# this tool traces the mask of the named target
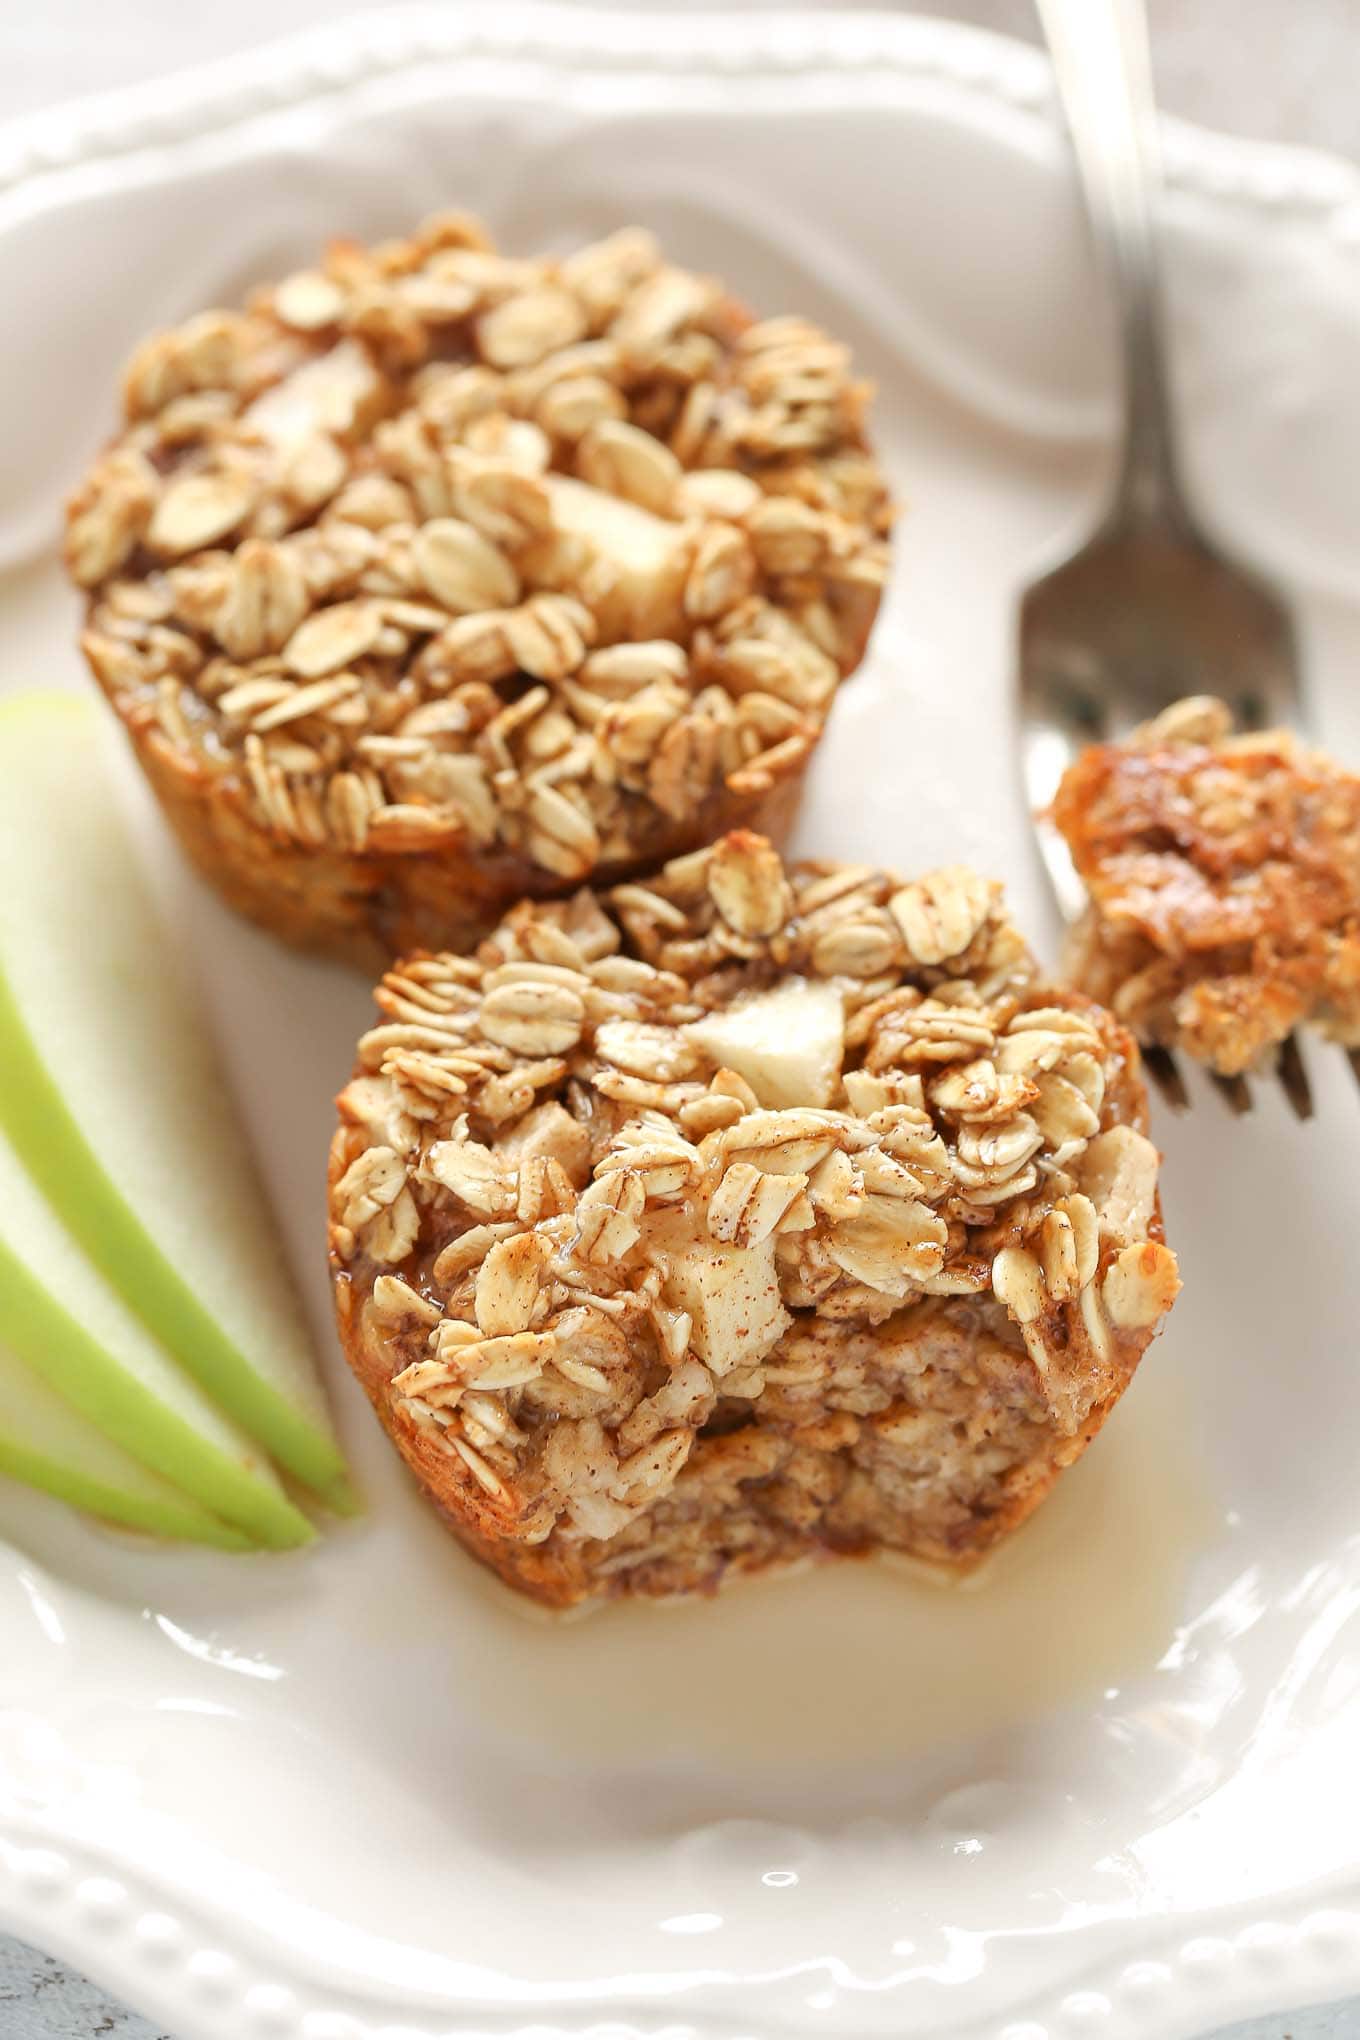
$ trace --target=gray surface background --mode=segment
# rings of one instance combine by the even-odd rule
[[[1356,86],[1356,60],[1360,53],[1360,0],[1148,0],[1159,96],[1165,109],[1227,132],[1324,147],[1360,159],[1360,94]],[[233,0],[229,9],[171,0],[43,0],[42,6],[12,7],[0,31],[0,118],[33,111],[67,96],[132,82],[336,18],[335,0]],[[172,2040],[50,1957],[0,1936],[0,2040]],[[1358,2040],[1360,2000],[1343,2004],[1278,2014],[1223,2030],[1211,2040]],[[1031,0],[936,0],[916,11],[964,20],[1032,39],[1036,36]],[[368,0],[375,11],[398,0]]]

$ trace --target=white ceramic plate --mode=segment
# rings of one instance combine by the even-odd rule
[[[183,1557],[99,1532],[17,1490],[0,1496],[0,1916],[193,2040],[423,2040],[476,2033],[967,2035],[987,2040],[1173,2040],[1241,2012],[1360,1986],[1360,1551],[1356,1099],[1338,1054],[1312,1054],[1321,1122],[1300,1132],[1270,1095],[1240,1131],[1207,1099],[1187,1123],[1163,1126],[1169,1228],[1183,1256],[1187,1292],[1108,1435],[974,1591],[931,1590],[883,1566],[829,1568],[693,1607],[617,1609],[570,1627],[533,1619],[460,1556],[421,1507],[334,1355],[320,1247],[320,1185],[331,1103],[368,1009],[364,986],[256,937],[189,882],[149,820],[150,850],[205,973],[240,1095],[269,1172],[372,1512],[296,1559]],[[381,234],[453,200],[486,212],[511,244],[563,243],[637,217],[769,311],[802,307],[848,333],[879,385],[878,430],[911,513],[870,665],[839,706],[801,826],[808,848],[905,864],[964,856],[1006,874],[1031,925],[1052,939],[1021,819],[1008,702],[1011,604],[1018,582],[1092,501],[1108,450],[1107,343],[1039,59],[979,33],[881,16],[621,16],[506,8],[390,15],[0,134],[0,372],[6,439],[0,519],[2,685],[82,686],[51,546],[60,496],[110,421],[113,367],[140,332],[305,259],[329,230]],[[1170,275],[1191,468],[1222,531],[1296,589],[1324,737],[1360,759],[1360,182],[1337,163],[1173,132]]]

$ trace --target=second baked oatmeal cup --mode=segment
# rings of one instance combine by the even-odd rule
[[[798,317],[754,322],[721,283],[668,264],[649,235],[632,229],[559,260],[503,257],[476,223],[458,215],[372,249],[337,242],[320,266],[255,295],[244,312],[210,311],[144,343],[124,376],[125,426],[70,504],[66,562],[89,601],[83,647],[186,851],[232,905],[287,939],[371,966],[415,946],[466,946],[516,900],[614,880],[748,823],[781,833],[838,684],[861,661],[886,574],[889,506],[846,348]]]

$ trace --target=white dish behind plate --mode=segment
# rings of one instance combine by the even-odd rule
[[[151,857],[197,959],[307,1296],[371,1514],[289,1560],[174,1555],[96,1530],[17,1490],[0,1491],[0,1915],[191,2039],[428,2040],[448,2032],[809,2033],[1172,2040],[1241,2011],[1360,1986],[1360,1851],[1356,1775],[1360,1593],[1355,1146],[1360,1105],[1337,1053],[1311,1052],[1321,1122],[1299,1132],[1269,1091],[1241,1130],[1208,1098],[1189,1122],[1163,1123],[1168,1223],[1188,1289],[1109,1432],[981,1584],[949,1593],[886,1566],[834,1566],[693,1607],[619,1609],[567,1626],[533,1618],[460,1556],[416,1498],[335,1355],[321,1253],[320,1188],[332,1099],[370,1006],[363,984],[256,936],[187,877],[130,781]],[[61,496],[111,421],[114,367],[141,332],[307,259],[329,231],[379,235],[450,202],[486,212],[509,245],[560,245],[638,217],[684,261],[723,272],[761,310],[805,309],[847,335],[878,384],[877,433],[908,506],[893,591],[867,666],[840,703],[803,811],[801,847],[911,866],[963,856],[1007,877],[1022,918],[1053,947],[1016,788],[1009,703],[1014,591],[1091,500],[1106,457],[1107,347],[1039,59],[977,32],[885,17],[602,15],[508,6],[476,25],[434,9],[386,16],[0,133],[0,386],[6,391],[6,487],[0,499],[0,687],[83,686],[51,542]],[[1169,255],[1191,466],[1220,529],[1299,592],[1323,736],[1359,760],[1360,183],[1340,164],[1175,131]]]

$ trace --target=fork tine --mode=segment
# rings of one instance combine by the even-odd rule
[[[1250,1089],[1244,1077],[1240,1075],[1229,1076],[1210,1070],[1208,1074],[1211,1082],[1225,1101],[1233,1115],[1239,1117],[1247,1115],[1252,1111],[1252,1101]]]
[[[1166,1103],[1177,1113],[1185,1112],[1190,1107],[1190,1099],[1180,1070],[1171,1051],[1156,1044],[1143,1048],[1143,1061],[1148,1074]],[[1356,1078],[1360,1082],[1360,1067]],[[1355,1052],[1360,1058],[1360,1049]]]
[[[1313,1117],[1314,1107],[1309,1079],[1296,1034],[1291,1032],[1281,1044],[1278,1063],[1278,1076],[1289,1105],[1298,1119],[1305,1122]]]

